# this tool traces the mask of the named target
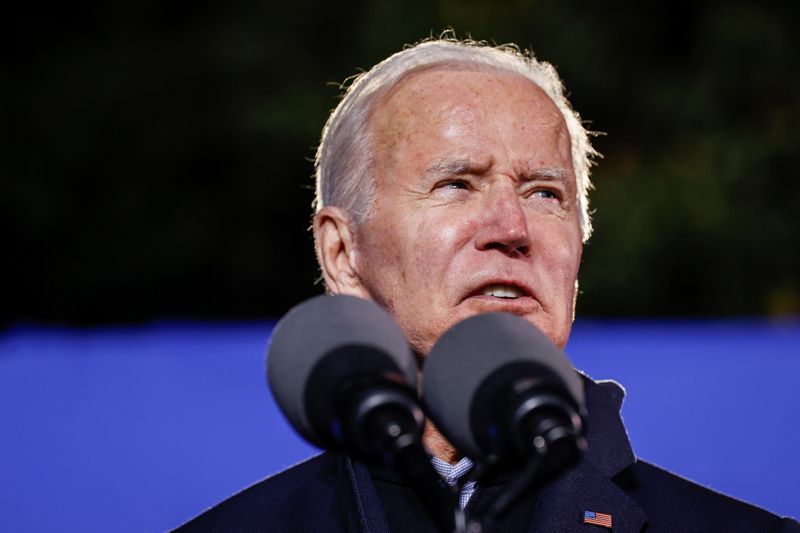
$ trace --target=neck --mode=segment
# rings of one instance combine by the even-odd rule
[[[434,425],[427,420],[423,437],[423,442],[428,452],[440,459],[450,464],[455,464],[462,458],[455,448],[445,439]]]

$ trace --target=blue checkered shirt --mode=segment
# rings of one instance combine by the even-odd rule
[[[452,465],[434,456],[432,460],[433,467],[442,477],[448,485],[454,486],[463,475],[467,473],[473,465],[472,461],[466,457],[462,458],[458,463]],[[474,492],[476,488],[476,481],[468,481],[462,488],[459,497],[459,507],[463,510]]]

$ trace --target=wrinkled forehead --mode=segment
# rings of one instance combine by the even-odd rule
[[[566,121],[561,111],[546,92],[532,80],[519,73],[487,65],[463,64],[431,66],[414,70],[404,75],[377,99],[370,111],[367,127],[373,150],[382,144],[393,145],[400,137],[414,135],[444,117],[455,118],[462,123],[480,123],[496,115],[498,109],[515,109],[514,113],[502,117],[509,128],[524,123],[523,127],[547,129],[561,139],[562,146],[570,153],[570,136]]]
[[[464,151],[468,144],[456,142],[456,138],[470,139],[473,153],[461,155],[477,155],[493,141],[506,140],[522,154],[538,159],[544,149],[551,155],[556,154],[564,170],[574,178],[570,137],[566,122],[561,112],[547,93],[530,79],[518,73],[488,66],[460,65],[454,66],[447,65],[418,70],[406,75],[387,92],[373,110],[369,125],[373,163],[379,166],[410,157],[417,161],[421,153],[429,154],[438,147],[458,146]]]

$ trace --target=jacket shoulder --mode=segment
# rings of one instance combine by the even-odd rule
[[[338,473],[338,462],[336,456],[326,453],[314,457],[267,478],[247,488],[214,506],[175,530],[175,533],[298,531],[340,531],[344,529],[341,524],[341,512],[337,504],[337,492],[341,477]]]
[[[707,532],[716,531],[800,533],[800,525],[792,519],[779,517],[765,510],[709,489],[647,462],[638,460],[614,479],[646,512],[650,526],[648,532],[664,531]]]

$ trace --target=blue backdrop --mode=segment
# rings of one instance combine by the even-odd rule
[[[317,452],[290,431],[266,389],[263,358],[271,327],[269,323],[229,324],[170,324],[100,329],[14,328],[0,335],[0,529],[13,532],[74,531],[158,532],[168,530],[243,487]],[[628,391],[623,413],[636,454],[701,483],[782,514],[800,516],[800,433],[797,410],[800,405],[794,390],[800,369],[800,322],[731,321],[709,322],[617,322],[578,320],[567,350],[575,365],[596,379],[616,378]]]

